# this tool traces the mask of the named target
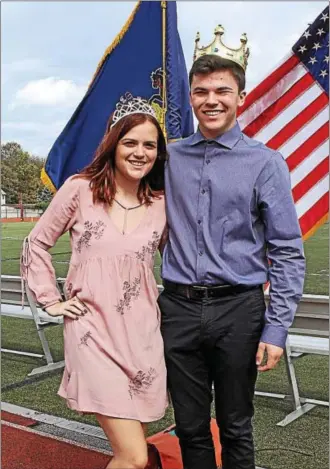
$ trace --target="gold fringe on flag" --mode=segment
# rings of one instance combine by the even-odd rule
[[[46,172],[45,167],[43,167],[41,171],[41,173],[40,178],[42,182],[50,191],[54,193],[56,192],[56,188],[54,185]]]

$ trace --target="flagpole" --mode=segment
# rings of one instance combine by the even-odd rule
[[[163,78],[162,99],[163,103],[162,120],[162,129],[164,133],[165,138],[167,139],[166,124],[167,100],[167,96],[166,89],[167,91],[166,72],[166,7],[167,9],[166,1],[161,1],[162,15],[162,56],[163,62],[162,66],[163,70]]]

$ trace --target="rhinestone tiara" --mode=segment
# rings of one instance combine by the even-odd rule
[[[117,122],[128,115],[139,113],[150,115],[156,119],[156,114],[152,106],[148,102],[148,101],[140,97],[133,97],[132,93],[126,92],[124,96],[121,96],[120,101],[116,104],[116,108],[113,115],[113,122],[110,128],[117,124]]]

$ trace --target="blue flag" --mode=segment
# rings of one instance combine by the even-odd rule
[[[69,176],[76,173],[92,161],[95,152],[104,134],[109,116],[114,110],[119,99],[127,93],[147,99],[154,109],[168,140],[183,138],[193,133],[193,121],[191,108],[189,102],[189,88],[186,67],[177,25],[176,1],[140,1],[137,5],[121,31],[110,46],[105,52],[87,92],[64,129],[55,142],[49,154],[41,175],[42,182],[53,191],[57,190]]]

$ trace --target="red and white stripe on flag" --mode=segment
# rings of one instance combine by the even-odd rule
[[[298,58],[292,53],[264,80],[254,89],[249,93],[244,104],[239,111],[238,121],[243,132],[248,136],[262,142],[272,149],[280,151],[288,165],[291,177],[292,191],[298,216],[304,239],[312,235],[320,225],[327,221],[329,206],[329,127],[328,96]]]

